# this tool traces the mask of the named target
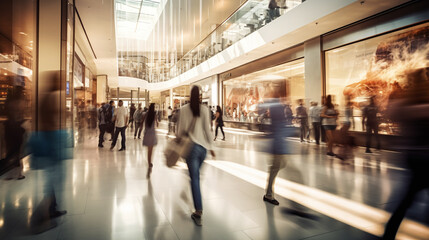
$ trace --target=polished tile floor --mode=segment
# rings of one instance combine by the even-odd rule
[[[193,207],[186,165],[181,162],[177,168],[170,169],[165,166],[162,151],[166,142],[165,123],[158,130],[159,143],[154,152],[154,169],[148,177],[147,152],[140,140],[133,139],[131,132],[128,132],[126,152],[109,151],[107,141],[103,149],[98,149],[96,131],[82,130],[76,135],[77,143],[73,160],[64,161],[64,182],[55,184],[60,209],[66,209],[69,214],[58,219],[58,227],[37,235],[29,235],[26,227],[32,212],[43,197],[43,171],[25,168],[26,180],[4,180],[6,175],[1,176],[0,199],[0,239],[181,239],[241,239],[375,239],[382,234],[384,225],[403,194],[410,176],[399,153],[382,151],[377,154],[365,155],[360,148],[355,149],[355,160],[346,164],[325,155],[325,147],[306,143],[301,144],[293,138],[288,141],[296,152],[287,156],[287,167],[280,172],[274,188],[281,206],[270,205],[262,201],[267,174],[266,169],[271,156],[262,152],[267,141],[257,133],[234,129],[226,129],[226,141],[215,141],[217,158],[207,158],[202,170],[202,190],[204,209],[203,226],[197,228],[190,217]],[[401,226],[399,237],[405,239],[429,239],[429,194],[421,193],[407,213],[407,219]],[[309,218],[287,213],[291,209],[298,209],[310,214]]]

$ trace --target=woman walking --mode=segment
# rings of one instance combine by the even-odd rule
[[[191,186],[193,199],[195,210],[191,217],[198,226],[202,226],[202,212],[203,214],[202,200],[200,188],[200,169],[206,156],[207,150],[209,150],[214,158],[215,154],[212,148],[212,143],[210,133],[210,114],[208,108],[200,104],[200,92],[198,86],[193,86],[192,91],[191,89],[190,103],[184,106],[180,109],[180,114],[178,128],[178,135],[181,136],[188,134],[189,137],[194,143],[186,160],[191,180]]]
[[[221,140],[225,141],[225,135],[223,129],[224,124],[222,114],[222,110],[219,105],[217,107],[215,115],[215,124],[216,126],[214,142],[216,140],[218,133],[218,128],[220,128],[223,135],[223,139]]]
[[[323,118],[322,123],[323,126],[326,131],[326,135],[328,144],[328,150],[327,155],[332,156],[336,156],[333,152],[333,131],[335,130],[337,125],[336,122],[338,115],[337,111],[335,109],[333,104],[332,103],[332,99],[331,95],[328,95],[326,99],[325,105],[322,111],[321,116]]]
[[[158,128],[158,121],[156,117],[155,108],[155,104],[151,103],[148,111],[144,118],[145,130],[144,129],[143,145],[148,147],[148,161],[149,169],[153,167],[152,161],[152,157],[153,147],[158,144],[157,143],[157,139],[155,129],[155,124]]]

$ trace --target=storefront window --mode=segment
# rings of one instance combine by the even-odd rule
[[[260,71],[245,75],[229,80],[223,81],[223,108],[225,120],[229,121],[259,123],[264,123],[264,113],[258,112],[258,104],[263,103],[267,98],[277,97],[281,98],[284,103],[291,105],[292,109],[295,109],[298,100],[304,98],[305,94],[304,71],[304,58],[298,60]]]
[[[34,75],[37,43],[36,12],[37,6],[35,1],[29,0],[13,1],[15,0],[2,0],[0,3],[0,171],[11,164],[16,164],[15,157],[20,157],[25,153],[22,151],[16,151],[15,148],[6,148],[7,145],[11,146],[23,144],[16,139],[23,139],[24,133],[32,130],[34,125],[33,118],[34,108],[35,110],[34,92],[36,84]]]
[[[353,110],[352,124],[351,129],[357,131],[365,130],[362,121],[362,109],[369,103],[369,99],[373,96],[379,111],[379,124],[380,132],[384,134],[397,134],[398,129],[384,114],[389,102],[389,98],[394,94],[399,92],[405,88],[405,76],[408,71],[415,69],[429,66],[429,56],[428,52],[429,46],[429,24],[425,24],[377,37],[342,47],[327,51],[325,54],[326,62],[326,90],[327,94],[334,95],[340,110],[340,121],[344,120],[344,108],[346,99],[350,99]]]
[[[193,84],[199,86],[201,90],[202,99],[202,103],[208,106],[213,106],[217,104],[213,101],[214,95],[217,93],[213,91],[213,88],[216,87],[217,76],[215,75],[216,76],[209,77],[195,83]]]

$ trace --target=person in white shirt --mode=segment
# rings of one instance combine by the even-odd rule
[[[309,110],[309,114],[311,119],[312,127],[313,125],[314,137],[317,145],[321,144],[320,143],[320,139],[321,123],[321,119],[320,115],[322,110],[322,108],[318,106],[318,103],[314,101],[312,101],[311,104],[311,106]]]
[[[194,204],[196,210],[190,217],[195,221],[196,225],[201,226],[202,224],[202,218],[201,218],[203,210],[202,205],[202,200],[200,188],[200,167],[202,166],[208,150],[210,150],[212,156],[215,156],[212,146],[210,123],[210,113],[208,108],[200,103],[200,91],[198,86],[193,86],[191,92],[190,103],[181,108],[180,112],[178,128],[178,135],[182,136],[187,133],[188,135],[195,145],[191,148],[189,155],[186,159],[186,162],[188,167],[191,180],[191,186]]]
[[[113,121],[115,124],[115,130],[113,139],[112,144],[110,149],[112,150],[115,146],[119,135],[120,132],[121,134],[121,147],[119,151],[122,151],[126,149],[125,143],[126,139],[125,135],[125,131],[128,125],[128,115],[127,111],[123,106],[123,101],[119,100],[118,104],[118,108],[114,109]]]

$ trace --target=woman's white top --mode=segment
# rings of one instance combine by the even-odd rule
[[[193,142],[202,146],[208,150],[212,150],[212,139],[213,137],[211,132],[210,127],[211,116],[208,108],[204,105],[200,105],[200,116],[196,120],[194,130],[188,133],[190,137]],[[188,130],[193,119],[193,114],[189,103],[180,109],[178,125],[178,133],[180,137]]]

